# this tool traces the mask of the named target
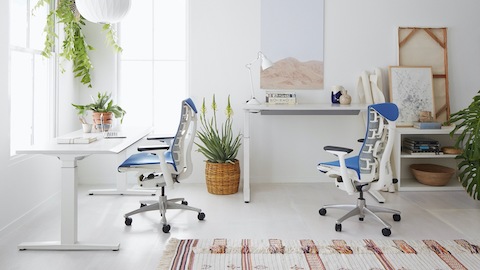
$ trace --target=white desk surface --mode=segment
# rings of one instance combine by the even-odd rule
[[[139,127],[120,131],[127,136],[124,138],[103,138],[103,133],[84,133],[80,130],[59,136],[60,137],[70,137],[93,136],[97,136],[97,140],[88,144],[60,144],[54,139],[46,143],[29,146],[23,149],[17,150],[17,154],[44,154],[48,155],[67,154],[85,155],[98,154],[116,154],[122,151],[151,132],[152,128]]]
[[[366,111],[367,107],[367,104],[354,103],[352,104],[346,105],[327,103],[301,103],[299,104],[285,105],[269,104],[249,105],[245,105],[243,109],[246,111],[255,112],[255,111],[263,113],[268,114],[269,112],[273,114],[295,114],[296,111],[300,114],[304,113],[309,114],[309,112],[313,114],[341,115],[344,114],[357,114],[361,111]]]
[[[124,150],[151,132],[151,128],[130,128],[123,132],[126,138],[121,138],[109,139],[103,138],[103,133],[96,133],[84,134],[81,130],[60,136],[61,137],[99,136],[97,140],[88,144],[58,144],[55,139],[43,144],[34,145],[18,151],[17,154],[40,154],[57,156],[61,162],[59,167],[62,182],[61,186],[60,233],[60,241],[32,242],[26,242],[18,245],[19,250],[33,249],[34,250],[119,250],[120,243],[108,244],[86,243],[78,242],[78,223],[77,182],[77,161],[82,159],[87,156],[94,154],[117,154],[119,161],[124,160],[125,151]],[[127,194],[125,187],[127,178],[123,177],[123,183],[117,184],[121,189],[116,193],[123,194]]]

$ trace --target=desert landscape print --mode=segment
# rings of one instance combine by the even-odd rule
[[[300,90],[309,89],[323,89],[324,83],[324,66],[323,61],[313,60],[302,62],[293,57],[290,57],[274,62],[273,66],[265,70],[261,71],[260,87],[263,89],[296,89]]]

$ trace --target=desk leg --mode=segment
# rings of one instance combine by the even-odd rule
[[[250,125],[250,111],[245,109],[244,126],[243,144],[244,154],[244,180],[243,184],[244,202],[249,204],[250,200],[250,133],[249,129]]]
[[[84,158],[84,156],[72,156],[68,155],[59,157],[61,161],[61,241],[38,242],[22,243],[18,246],[19,251],[28,249],[35,250],[119,250],[120,244],[106,245],[101,244],[81,243],[77,242],[77,234],[78,230],[77,226],[78,222],[77,218],[78,214],[77,195],[77,179],[76,174],[77,160]]]
[[[132,188],[128,189],[127,186],[127,173],[122,173],[116,172],[116,188],[112,189],[97,189],[89,190],[88,193],[90,195],[144,195],[142,196],[150,195],[155,196],[157,190],[153,189]],[[117,157],[117,164],[120,164],[125,161],[127,157],[125,150],[116,155]]]

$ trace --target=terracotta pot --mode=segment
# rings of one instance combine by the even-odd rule
[[[205,171],[207,188],[208,192],[212,194],[223,195],[233,194],[238,192],[239,183],[240,179],[240,169],[239,162],[237,159],[234,163],[218,163],[206,162],[206,167]]]
[[[115,115],[111,112],[93,112],[93,121],[95,129],[99,131],[102,131],[102,125],[101,116],[103,113],[103,131],[107,131],[111,128],[114,116]]]

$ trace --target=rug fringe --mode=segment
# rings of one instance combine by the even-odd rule
[[[167,244],[165,248],[165,250],[162,256],[159,264],[157,268],[157,270],[166,270],[170,269],[170,265],[173,258],[175,256],[177,247],[180,241],[180,240],[175,238],[171,238]]]

